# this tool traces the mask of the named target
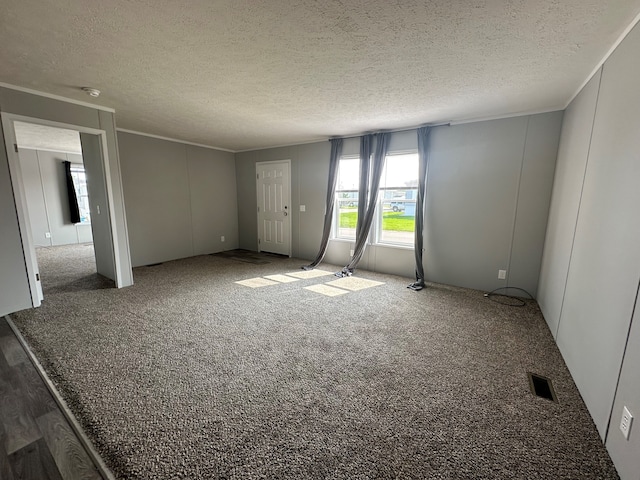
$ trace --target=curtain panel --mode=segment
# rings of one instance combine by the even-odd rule
[[[375,213],[379,185],[388,149],[390,137],[389,132],[375,134],[375,152],[368,163],[361,156],[361,177],[370,173],[370,183],[367,182],[368,192],[363,190],[365,186],[365,182],[360,182],[359,202],[366,203],[366,209],[362,219],[359,214],[358,224],[361,227],[357,231],[354,253],[350,261],[341,271],[336,273],[336,276],[342,277],[352,275],[364,252]],[[363,151],[366,140],[361,139],[361,152]],[[364,137],[372,137],[372,135],[368,135]]]
[[[65,171],[66,185],[67,195],[69,206],[70,222],[74,224],[79,223],[81,221],[77,197],[71,172],[71,162],[67,161],[63,161]]]
[[[414,290],[421,290],[425,285],[423,262],[423,243],[424,221],[424,208],[426,192],[426,181],[428,162],[428,153],[430,136],[432,127],[422,127],[417,130],[418,144],[419,168],[419,180],[416,204],[414,251],[415,255],[416,266],[415,270],[416,280],[407,287]]]
[[[334,139],[330,139],[331,145],[331,150],[329,166],[329,170],[323,230],[320,247],[317,255],[313,261],[308,265],[301,267],[305,270],[311,270],[317,266],[323,259],[326,253],[332,225],[335,200],[335,192],[338,173],[339,161],[342,153],[343,139],[338,138]]]

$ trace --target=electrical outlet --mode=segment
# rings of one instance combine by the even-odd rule
[[[624,437],[624,438],[628,440],[633,419],[633,417],[626,406],[624,406],[620,425],[620,429]]]
[[[350,251],[350,256],[353,256],[354,255],[354,251],[352,248]]]
[[[51,237],[51,233],[49,232],[45,232],[45,238],[46,238],[50,239]]]
[[[498,270],[498,279],[506,279],[506,270]]]
[[[300,205],[300,212],[305,212],[306,210],[306,205]]]
[[[221,236],[221,242],[225,242],[225,236]]]

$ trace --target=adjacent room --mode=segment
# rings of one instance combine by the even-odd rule
[[[640,439],[633,417],[640,415],[640,330],[636,307],[640,284],[640,224],[636,219],[640,196],[640,65],[640,1],[488,2],[460,5],[440,1],[234,2],[154,3],[8,0],[0,20],[0,108],[3,145],[0,154],[0,478],[111,479],[228,478],[639,479]]]

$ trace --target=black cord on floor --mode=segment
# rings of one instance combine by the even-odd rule
[[[529,292],[524,289],[517,287],[500,287],[490,292],[484,294],[484,297],[496,303],[503,305],[518,307],[524,307],[527,303],[521,298],[509,295],[496,293],[501,290],[505,290],[512,289],[521,291],[525,293],[533,300],[534,298]],[[506,302],[497,300],[496,298],[504,299],[508,299]]]

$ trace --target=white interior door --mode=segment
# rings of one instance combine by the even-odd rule
[[[291,256],[291,222],[290,187],[290,160],[274,162],[260,162],[256,164],[257,181],[258,221],[258,250]]]

